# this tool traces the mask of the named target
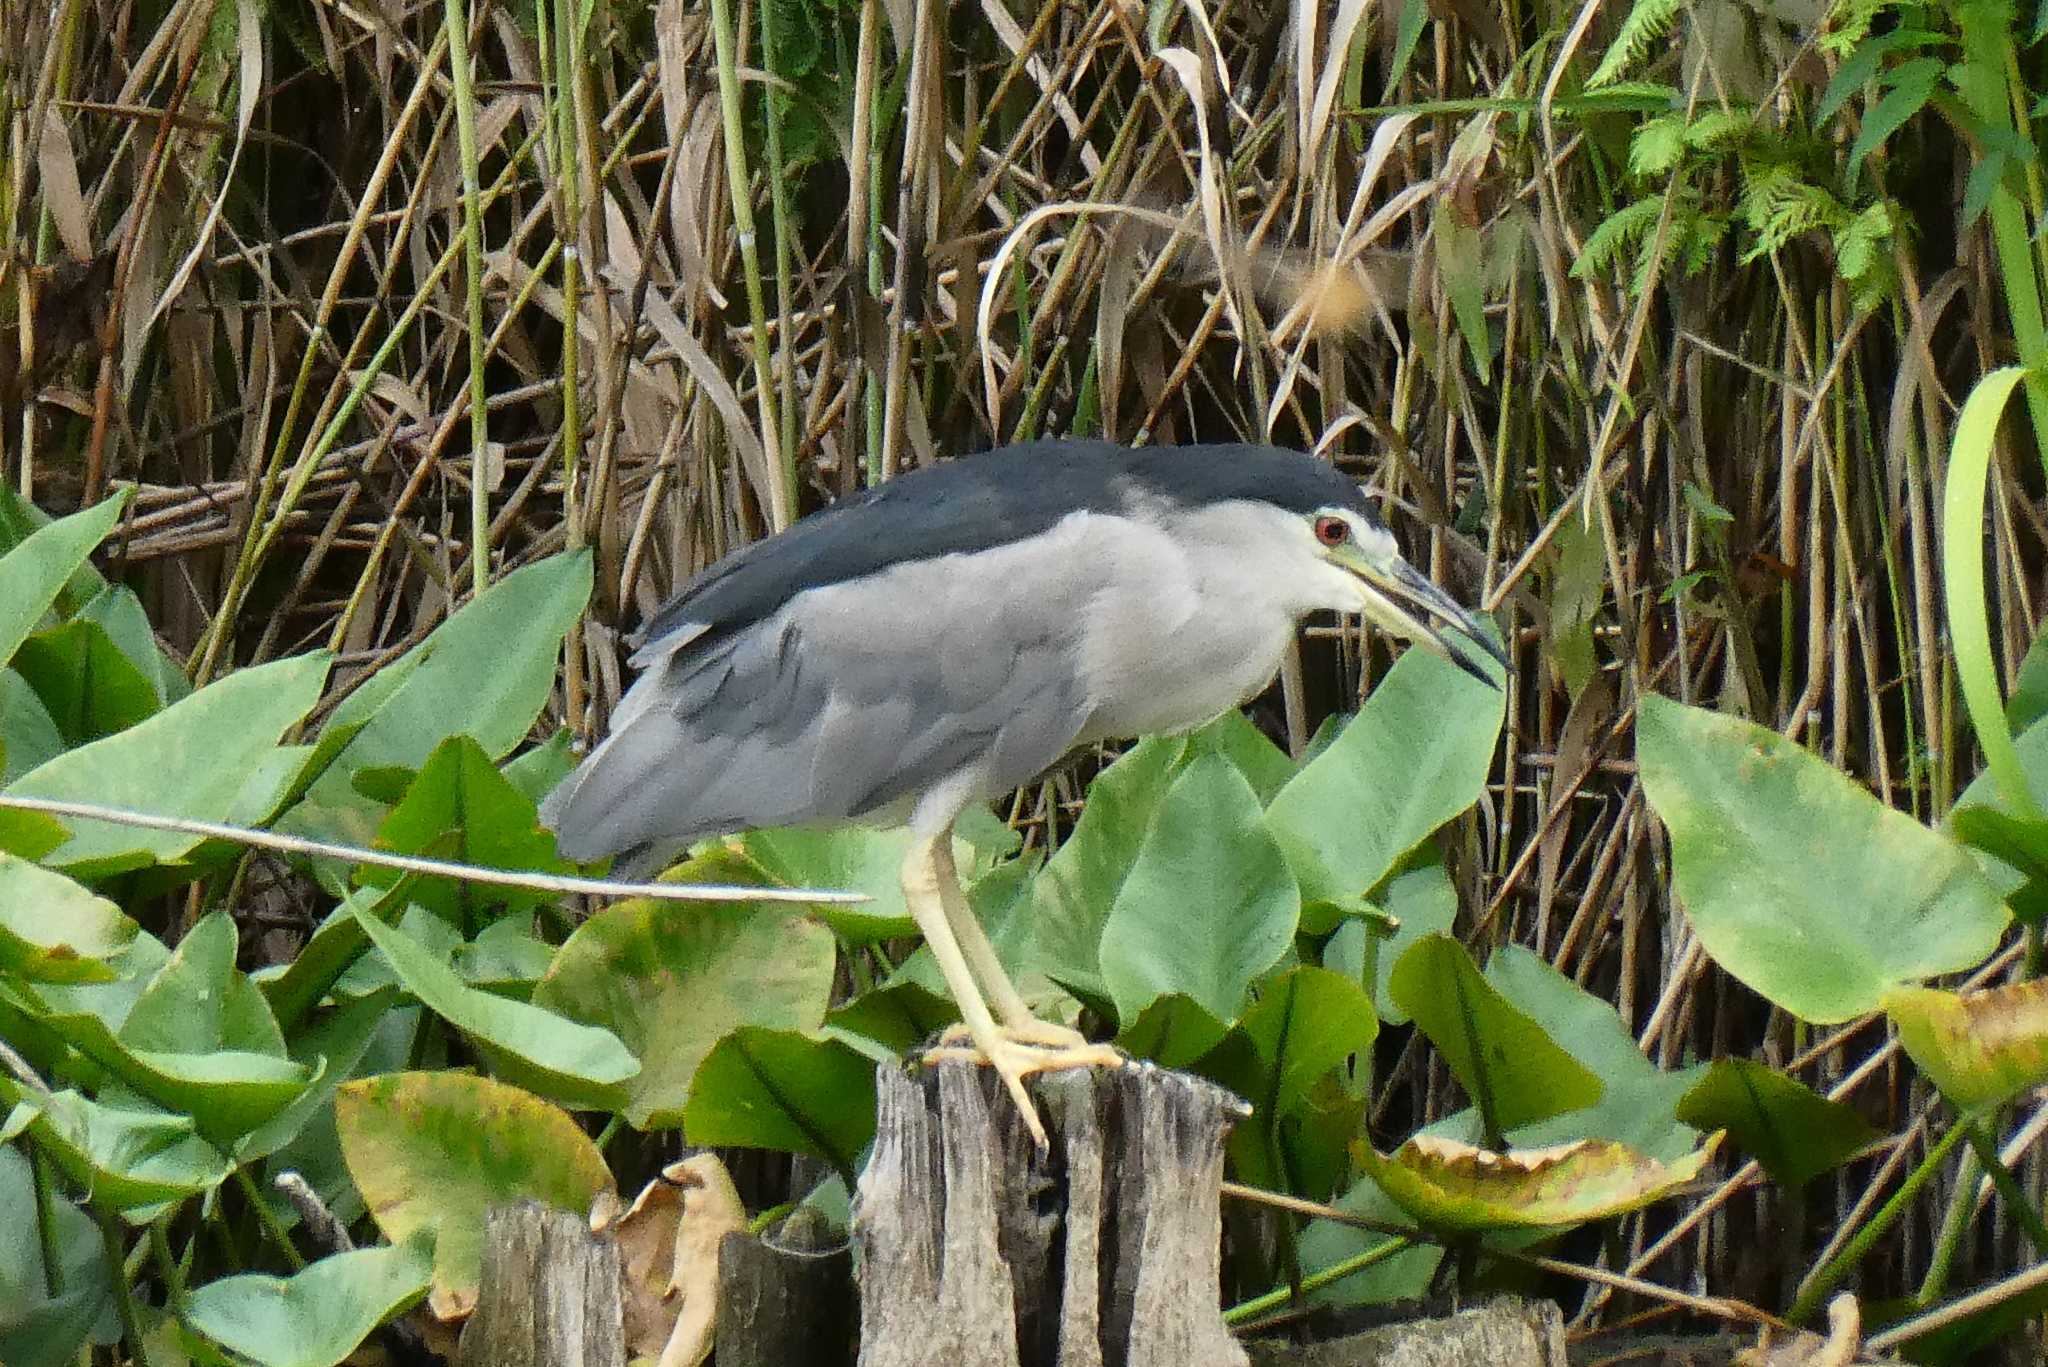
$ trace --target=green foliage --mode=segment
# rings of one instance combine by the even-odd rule
[[[2000,898],[1959,843],[1886,806],[1835,769],[1790,741],[1750,723],[1658,698],[1644,698],[1638,723],[1638,758],[1646,797],[1671,834],[1674,882],[1702,944],[1726,970],[1784,1009],[1810,1022],[1836,1022],[1877,1009],[1886,991],[1974,965],[1989,955],[2010,920]]]
[[[287,1279],[251,1274],[226,1277],[198,1289],[187,1302],[182,1315],[190,1327],[228,1349],[267,1367],[331,1367],[347,1358],[377,1326],[416,1304],[428,1291],[432,1258],[426,1240],[415,1240],[406,1244],[340,1253],[317,1261]]]

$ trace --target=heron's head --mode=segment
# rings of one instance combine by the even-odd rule
[[[1298,561],[1309,567],[1320,607],[1359,613],[1394,636],[1412,641],[1454,663],[1458,668],[1493,687],[1498,685],[1465,648],[1469,643],[1508,667],[1507,656],[1494,637],[1483,632],[1478,618],[1403,558],[1394,537],[1360,496],[1293,511]]]

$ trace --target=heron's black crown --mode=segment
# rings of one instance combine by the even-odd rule
[[[834,503],[783,532],[742,549],[695,576],[643,628],[636,643],[654,644],[684,625],[726,632],[763,619],[799,592],[875,574],[895,564],[990,549],[1041,534],[1074,511],[1126,512],[1148,500],[1190,507],[1236,500],[1260,501],[1306,515],[1331,505],[1351,510],[1377,526],[1378,518],[1356,483],[1323,460],[1297,451],[1245,444],[1129,448],[1105,442],[1046,440],[1002,448],[925,467]]]

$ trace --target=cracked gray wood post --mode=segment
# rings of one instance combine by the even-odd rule
[[[850,1367],[854,1360],[857,1312],[850,1243],[833,1237],[824,1217],[814,1210],[800,1209],[764,1236],[732,1233],[720,1243],[716,1346],[718,1367]]]
[[[491,1209],[486,1218],[479,1300],[462,1333],[458,1360],[462,1367],[625,1367],[619,1252],[613,1239],[592,1234],[584,1217],[526,1202]]]
[[[1553,1302],[1501,1298],[1482,1306],[1444,1317],[1383,1326],[1322,1343],[1299,1345],[1273,1339],[1251,1344],[1253,1367],[1567,1367],[1567,1352],[1561,1315]]]
[[[1249,1112],[1234,1096],[1205,1081],[1137,1062],[1115,1070],[1077,1070],[1033,1078],[1030,1086],[1053,1143],[1041,1158],[991,1070],[949,1061],[910,1076],[891,1067],[878,1074],[878,1130],[871,1160],[859,1183],[854,1234],[862,1252],[860,1367],[1244,1367],[1246,1355],[1222,1322],[1218,1304],[1222,1152],[1231,1125]]]

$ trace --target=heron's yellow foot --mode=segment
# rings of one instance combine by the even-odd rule
[[[1022,1020],[1007,1022],[996,1027],[999,1035],[1014,1042],[1044,1049],[1070,1049],[1091,1047],[1085,1036],[1078,1030],[1052,1022],[1027,1017]],[[963,1021],[946,1028],[940,1035],[937,1047],[943,1049],[962,1049],[971,1045],[973,1038],[971,1029]],[[1112,1066],[1082,1064],[1072,1066]]]
[[[1030,1074],[1078,1068],[1123,1066],[1127,1059],[1110,1046],[1089,1043],[1077,1032],[1038,1021],[1034,1027],[999,1026],[989,1040],[950,1044],[943,1042],[925,1053],[923,1062],[964,1061],[993,1068],[1017,1106],[1038,1149],[1048,1148],[1047,1135],[1023,1081]]]

